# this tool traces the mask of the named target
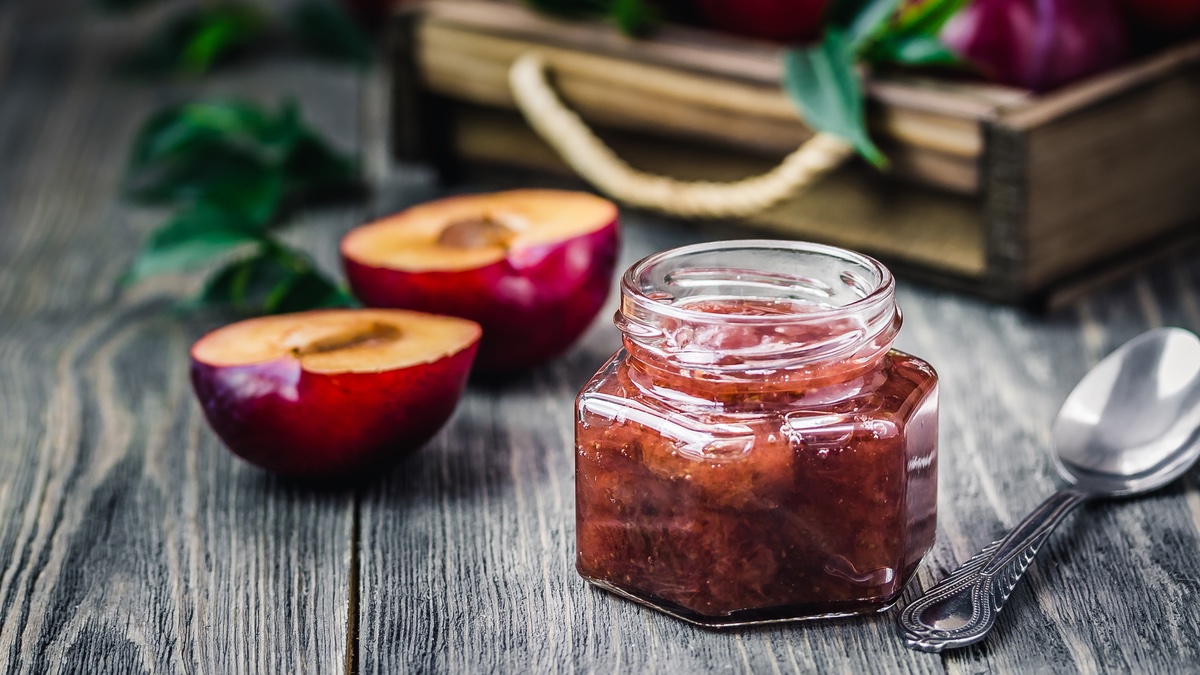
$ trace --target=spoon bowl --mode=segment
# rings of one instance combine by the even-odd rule
[[[1200,339],[1190,332],[1179,328],[1162,328],[1143,333],[1109,355],[1086,374],[1065,401],[1053,426],[1054,462],[1060,474],[1079,489],[1096,495],[1113,496],[1133,495],[1160,488],[1186,472],[1200,454]]]
[[[1180,328],[1160,328],[1135,337],[1101,361],[1080,381],[1063,404],[1053,426],[1054,462],[1059,472],[1073,486],[1053,494],[1002,539],[993,542],[903,610],[898,621],[908,646],[932,653],[984,640],[1016,584],[1056,526],[1079,504],[1091,498],[1135,495],[1158,489],[1184,474],[1200,456],[1200,337]]]

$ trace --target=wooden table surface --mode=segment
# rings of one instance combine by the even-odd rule
[[[368,203],[307,214],[290,235],[336,273],[336,240],[358,222],[440,194],[424,171],[389,165],[385,149],[386,94],[380,77],[278,56],[206,80],[154,86],[115,78],[114,61],[153,25],[152,19],[102,20],[67,0],[0,1],[0,672],[501,672],[847,672],[1200,672],[1200,492],[1197,471],[1152,497],[1084,508],[1048,544],[986,644],[938,656],[905,650],[889,615],[731,632],[700,630],[586,586],[573,570],[572,403],[576,391],[618,343],[608,312],[567,357],[502,386],[471,386],[454,419],[423,451],[369,485],[320,492],[261,473],[231,457],[207,427],[187,381],[187,348],[210,324],[169,314],[173,301],[196,287],[197,276],[162,278],[122,292],[113,285],[162,213],[126,206],[115,197],[127,146],[137,126],[159,105],[193,95],[237,94],[270,103],[294,93],[313,122],[362,156],[377,193]],[[1050,420],[1075,381],[1110,349],[1151,326],[1178,325],[1200,331],[1200,261],[1193,250],[1045,317],[906,283],[899,288],[906,321],[898,346],[933,361],[943,377],[939,538],[916,583],[925,588],[1018,520],[1059,485],[1048,458]],[[623,263],[668,246],[747,234],[627,212]],[[475,179],[468,187],[477,191],[538,181],[510,174]]]

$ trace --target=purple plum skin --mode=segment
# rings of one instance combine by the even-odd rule
[[[304,371],[299,360],[290,356],[255,364],[235,366],[211,365],[192,358],[191,377],[195,393],[212,428],[231,451],[249,462],[272,472],[303,477],[345,476],[390,463],[419,449],[449,420],[463,392],[477,349],[477,342],[464,349],[433,362],[386,371],[330,374]]]
[[[407,309],[472,319],[484,328],[475,370],[486,374],[521,371],[544,363],[565,352],[588,328],[607,299],[612,284],[619,248],[619,226],[616,218],[603,227],[583,235],[555,243],[518,249],[501,261],[471,270],[410,272],[363,264],[343,254],[343,262],[353,293],[368,307]]]

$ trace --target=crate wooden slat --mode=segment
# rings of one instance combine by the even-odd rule
[[[940,276],[957,275],[966,283],[983,275],[987,264],[982,254],[982,226],[975,200],[965,196],[940,194],[928,188],[900,186],[866,167],[857,167],[831,175],[801,200],[791,200],[755,217],[755,225],[785,236],[799,236],[872,252],[921,270],[938,267]],[[512,157],[520,154],[522,166],[561,172],[567,169],[549,147],[542,143],[517,114],[464,105],[456,110],[459,122],[454,128],[453,146],[465,156],[491,163],[512,163]],[[732,155],[701,146],[681,146],[661,139],[626,133],[610,133],[605,136],[615,149],[635,164],[652,171],[693,179],[729,180],[768,169],[773,160],[751,155]],[[847,219],[862,223],[862,227],[844,228]]]
[[[1200,231],[1200,42],[1192,42],[1042,97],[1015,89],[906,74],[869,77],[869,123],[893,165],[886,177],[853,162],[795,197],[746,221],[787,236],[825,241],[870,252],[914,274],[999,299],[1021,302],[1072,293],[1070,289]],[[566,172],[566,167],[517,115],[507,83],[507,68],[518,55],[534,48],[547,56],[560,96],[636,167],[684,178],[734,179],[766,170],[810,135],[779,87],[782,47],[681,27],[665,27],[648,40],[632,40],[603,25],[549,19],[513,3],[481,0],[434,0],[400,12],[392,30],[394,86],[394,148],[397,156],[435,161],[449,172],[461,158]]]
[[[614,49],[591,52],[563,45],[561,24],[507,5],[488,2],[434,2],[416,29],[417,58],[425,87],[450,98],[512,109],[513,103],[507,82],[507,68],[517,56],[534,48],[546,54],[555,67],[556,81],[564,100],[588,120],[599,125],[686,140],[697,140],[733,149],[781,157],[811,135],[778,85],[780,48],[760,48],[743,55],[745,76],[729,78],[728,52],[710,52],[708,62],[687,51],[686,68],[662,64],[661,56],[645,62]],[[999,108],[1026,96],[1022,93],[980,86],[961,96],[931,86],[926,96],[904,96],[904,88],[882,88],[886,103],[873,111],[872,123],[883,137],[901,143],[908,151],[895,170],[922,181],[964,193],[977,192],[979,182],[977,164],[983,146],[979,120],[995,116]],[[529,20],[524,29],[505,32],[486,21],[494,19],[496,10]],[[775,83],[765,83],[756,78],[763,72],[775,72]],[[506,28],[516,23],[512,18],[495,23]],[[698,31],[675,30],[691,36]],[[577,32],[579,25],[565,24]],[[624,39],[626,44],[644,44]]]

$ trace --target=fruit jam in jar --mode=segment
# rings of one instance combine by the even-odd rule
[[[685,247],[646,258],[625,273],[617,320],[625,346],[586,384],[577,401],[576,444],[577,571],[589,582],[689,621],[709,625],[732,625],[867,613],[890,608],[934,542],[936,517],[937,375],[926,362],[890,348],[901,324],[891,273],[877,261],[848,250],[799,242],[738,241]]]

